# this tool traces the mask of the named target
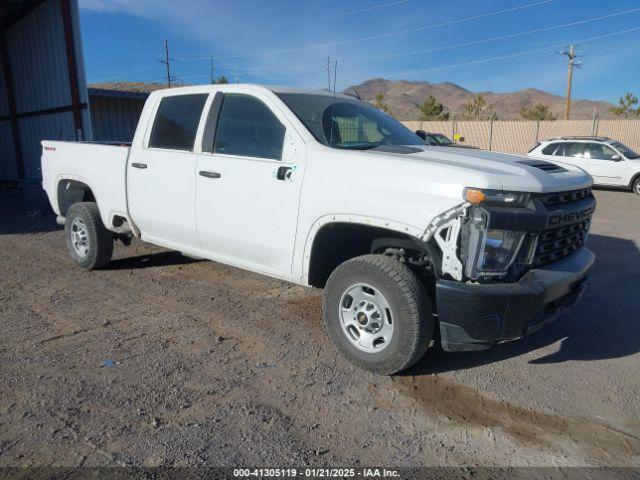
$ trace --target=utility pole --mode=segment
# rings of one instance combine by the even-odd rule
[[[166,81],[168,88],[171,88],[171,83],[172,79],[170,71],[170,60],[169,53],[168,40],[165,39],[164,45],[165,47],[165,58],[164,60],[160,60],[161,63],[165,64],[166,68]]]
[[[330,63],[330,56],[327,56],[327,70],[328,86],[328,90],[331,91],[331,82]]]
[[[568,62],[567,87],[566,92],[565,119],[565,120],[569,120],[570,116],[571,104],[572,82],[573,76],[573,68],[581,65],[575,61],[577,56],[575,52],[575,46],[571,45],[568,51],[564,50],[562,54],[568,57],[569,61]]]
[[[214,84],[215,83],[214,68],[213,58],[211,58],[210,61],[210,84]]]

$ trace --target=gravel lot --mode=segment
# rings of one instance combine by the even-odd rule
[[[138,241],[128,248],[118,244],[110,268],[88,273],[74,266],[67,253],[62,231],[50,217],[26,217],[13,193],[0,196],[0,466],[176,466],[191,465],[240,466],[343,465],[407,466],[640,465],[640,280],[640,197],[624,192],[597,190],[598,208],[589,244],[598,257],[589,288],[582,302],[558,321],[529,338],[477,353],[446,353],[434,348],[408,374],[392,377],[375,376],[351,366],[338,355],[322,328],[320,291],[302,288],[211,262],[194,260]]]

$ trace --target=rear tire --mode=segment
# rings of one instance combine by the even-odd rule
[[[106,229],[101,219],[97,205],[93,202],[74,203],[68,210],[65,222],[65,232],[68,249],[73,260],[82,267],[89,270],[100,268],[108,264],[112,256],[114,239],[113,233]]]
[[[392,258],[381,255],[365,255],[348,260],[336,268],[328,280],[324,292],[324,319],[328,333],[339,350],[352,362],[360,367],[375,373],[388,375],[396,373],[412,365],[423,356],[433,335],[434,323],[431,306],[426,289],[413,272],[404,264]]]

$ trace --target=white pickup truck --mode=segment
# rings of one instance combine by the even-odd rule
[[[130,241],[133,237],[190,255],[221,262],[307,286],[324,288],[324,317],[329,334],[342,353],[359,366],[385,375],[400,371],[419,360],[435,337],[447,351],[482,350],[502,341],[523,337],[554,318],[562,309],[575,303],[582,292],[595,255],[585,247],[595,203],[589,175],[580,169],[522,157],[476,150],[427,146],[422,139],[388,115],[352,97],[320,92],[237,84],[186,87],[154,92],[148,98],[131,145],[43,140],[43,184],[60,223],[64,223],[69,251],[76,263],[87,269],[105,267],[110,261],[114,240]]]

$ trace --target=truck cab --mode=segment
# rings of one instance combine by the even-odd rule
[[[83,268],[108,268],[115,238],[128,243],[133,237],[183,253],[228,264],[306,286],[324,288],[324,316],[327,329],[338,349],[354,363],[371,371],[388,374],[404,370],[422,357],[439,327],[442,346],[451,351],[486,349],[501,341],[523,337],[553,319],[581,296],[594,256],[585,246],[595,205],[590,177],[580,168],[480,150],[432,148],[396,120],[368,104],[343,94],[237,84],[184,87],[154,92],[148,98],[131,145],[107,145],[88,142],[43,141],[43,185],[65,231],[71,257]]]

